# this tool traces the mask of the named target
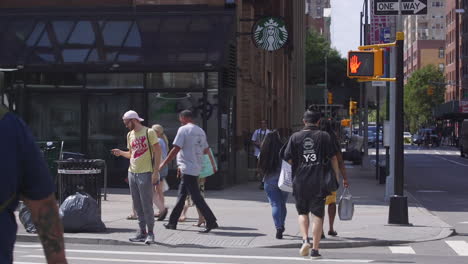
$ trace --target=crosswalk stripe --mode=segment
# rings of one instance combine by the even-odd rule
[[[468,256],[468,243],[465,241],[444,241],[460,256]]]
[[[81,260],[92,261],[113,262],[134,263],[152,263],[157,264],[161,263],[176,264],[215,264],[217,263],[209,262],[199,262],[183,261],[179,261],[157,260],[146,260],[126,259],[104,258],[81,257],[73,257],[67,256],[68,261],[69,260]],[[29,257],[36,258],[38,257],[42,257],[43,256],[35,255],[30,255],[25,257]],[[222,263],[225,264],[235,264],[233,263]]]
[[[200,258],[206,258],[229,259],[242,259],[269,260],[304,261],[310,261],[310,259],[301,257],[286,257],[264,256],[240,255],[234,255],[212,254],[202,254],[180,253],[171,253],[155,252],[127,251],[93,250],[81,250],[67,249],[67,253],[78,253],[101,254],[128,255],[151,256],[183,257]],[[364,259],[322,259],[319,261],[326,262],[349,263],[370,263],[374,260]]]
[[[393,252],[391,253],[398,254],[416,254],[412,247],[408,246],[390,246],[389,249]]]

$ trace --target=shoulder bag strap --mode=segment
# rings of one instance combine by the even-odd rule
[[[152,147],[153,147],[150,142],[149,137],[149,128],[146,129],[146,134],[150,153],[150,161],[152,170],[154,170],[154,163],[153,165],[154,159],[153,161]]]
[[[7,200],[1,204],[0,205],[0,213],[1,213],[15,200],[16,196],[16,192],[15,191]],[[2,105],[0,105],[0,119],[1,121],[7,112],[8,114],[8,109]]]

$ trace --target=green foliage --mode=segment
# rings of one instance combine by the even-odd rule
[[[431,125],[435,122],[432,115],[432,109],[437,105],[441,104],[444,100],[445,86],[440,84],[445,82],[443,74],[435,65],[429,65],[414,72],[408,80],[408,82],[405,87],[404,102],[404,116],[406,127],[413,133],[417,131],[422,125],[427,126]],[[430,87],[434,91],[432,95],[428,94]]]
[[[313,84],[324,83],[325,71],[325,57],[328,52],[328,84],[329,88],[341,86],[346,81],[346,60],[342,58],[337,50],[330,47],[330,44],[318,33],[314,31],[311,31],[307,33],[305,50],[306,56],[305,60],[306,68],[306,84]]]

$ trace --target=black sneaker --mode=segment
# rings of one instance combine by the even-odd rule
[[[143,231],[137,231],[136,235],[134,237],[130,238],[129,237],[129,241],[134,242],[145,242],[145,240],[147,236],[147,234],[142,232]]]
[[[276,239],[281,239],[283,238],[283,234],[284,230],[283,228],[280,228],[276,229]]]
[[[312,249],[311,252],[311,259],[319,259],[323,256],[320,255],[318,250],[316,250]]]

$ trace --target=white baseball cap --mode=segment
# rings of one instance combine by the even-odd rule
[[[124,114],[122,118],[123,120],[136,119],[140,121],[140,122],[145,120],[141,118],[140,118],[137,112],[133,111],[134,110],[130,110],[128,111]]]

